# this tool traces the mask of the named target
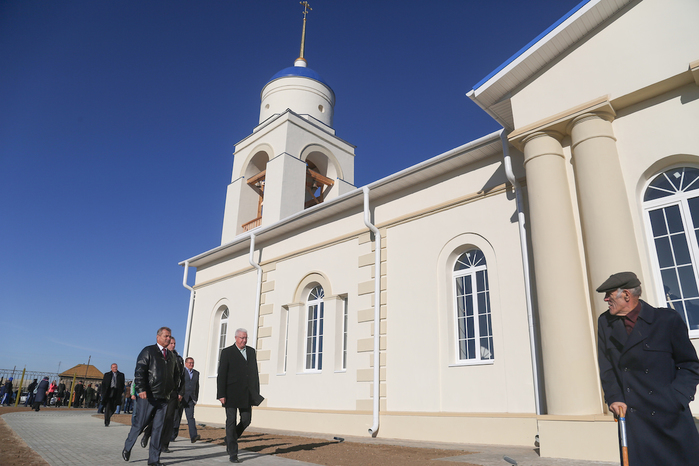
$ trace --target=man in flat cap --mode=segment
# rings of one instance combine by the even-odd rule
[[[693,399],[699,379],[699,361],[695,350],[689,339],[687,326],[675,309],[656,308],[641,300],[641,282],[633,272],[621,272],[611,276],[595,291],[604,293],[609,309],[600,316],[598,322],[598,359],[601,380],[606,402],[615,416],[626,416],[629,459],[630,466],[651,465],[675,466],[699,465],[699,434],[688,405]]]

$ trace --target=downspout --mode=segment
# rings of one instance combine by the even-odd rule
[[[250,232],[250,245],[249,262],[257,271],[257,284],[255,302],[255,308],[254,325],[252,331],[252,338],[248,340],[250,345],[254,348],[256,348],[259,323],[259,319],[261,295],[262,275],[263,274],[262,269],[258,262],[254,262],[255,240],[255,234]]]
[[[380,317],[381,295],[381,235],[377,227],[371,223],[370,219],[369,202],[369,187],[363,186],[364,202],[364,224],[374,233],[375,239],[375,266],[374,309],[374,349],[373,394],[373,422],[372,426],[368,431],[373,438],[377,436],[379,425],[380,389]]]
[[[525,219],[522,200],[521,187],[515,177],[513,172],[511,159],[509,153],[509,144],[504,127],[500,132],[500,136],[502,143],[505,173],[509,182],[513,185],[515,192],[521,251],[522,258],[526,301],[530,343],[536,411],[537,416],[541,414],[540,400],[539,377],[538,361],[536,347],[536,343],[531,292],[531,281],[529,272],[530,267],[525,226]]]
[[[189,261],[185,261],[185,264],[183,280],[183,286],[190,291],[190,297],[188,315],[185,337],[184,348],[184,357],[189,357],[189,345],[192,319],[193,315],[193,310],[195,299],[195,290],[187,284],[189,264]]]

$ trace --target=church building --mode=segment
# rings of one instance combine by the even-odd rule
[[[196,419],[205,423],[225,423],[225,413],[216,399],[217,366],[220,350],[233,344],[235,328],[248,328],[248,344],[257,350],[263,404],[253,410],[252,427],[427,441],[532,446],[539,442],[541,456],[618,461],[617,428],[604,402],[596,360],[596,321],[607,307],[595,288],[614,272],[635,271],[643,285],[643,299],[655,306],[672,307],[683,317],[694,345],[699,348],[699,27],[699,2],[692,0],[586,0],[472,88],[467,96],[504,128],[412,166],[362,187],[354,186],[354,145],[338,137],[333,126],[335,95],[330,84],[308,66],[302,52],[293,65],[278,72],[262,89],[258,126],[235,147],[231,181],[228,185],[220,246],[183,261],[185,285],[191,292],[184,353],[194,358],[202,380]],[[194,285],[186,284],[192,268],[197,269]]]

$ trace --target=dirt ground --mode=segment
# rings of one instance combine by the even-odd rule
[[[425,461],[473,453],[461,450],[447,450],[407,447],[393,445],[358,443],[346,441],[340,442],[329,439],[312,438],[253,432],[245,432],[239,441],[240,448],[257,453],[276,455],[318,465],[335,466],[362,466],[379,464],[383,466],[423,466]],[[40,456],[29,448],[23,440],[14,433],[0,417],[0,456],[3,466],[49,466]],[[225,429],[207,426],[198,428],[202,441],[224,446]],[[131,424],[131,416],[121,414],[112,416],[112,421],[127,424]],[[178,441],[189,441],[186,422],[181,425]],[[29,410],[29,408],[0,408],[0,414]],[[458,463],[464,466],[475,466],[470,463]]]

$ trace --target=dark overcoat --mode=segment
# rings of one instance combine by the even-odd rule
[[[49,384],[48,380],[43,380],[38,384],[36,396],[34,400],[35,403],[43,403],[47,396],[46,393],[49,389]]]
[[[112,392],[111,385],[113,376],[113,372],[111,371],[104,373],[101,388],[103,403],[106,403],[106,399],[110,399],[114,402],[118,402],[121,396],[124,391],[125,381],[125,375],[117,370],[116,374],[117,374],[116,388]]]
[[[249,408],[260,403],[259,377],[256,358],[256,353],[253,348],[246,346],[247,361],[235,344],[222,350],[220,360],[217,379],[217,399],[226,398],[225,408]]]
[[[673,309],[655,308],[641,300],[642,307],[632,333],[627,335],[623,319],[605,312],[598,319],[598,358],[601,380],[606,403],[622,402],[627,405],[626,420],[630,466],[650,465],[679,466],[699,465],[699,435],[688,405],[693,399],[699,379],[699,361],[695,350],[689,339],[687,327],[677,312]]]

